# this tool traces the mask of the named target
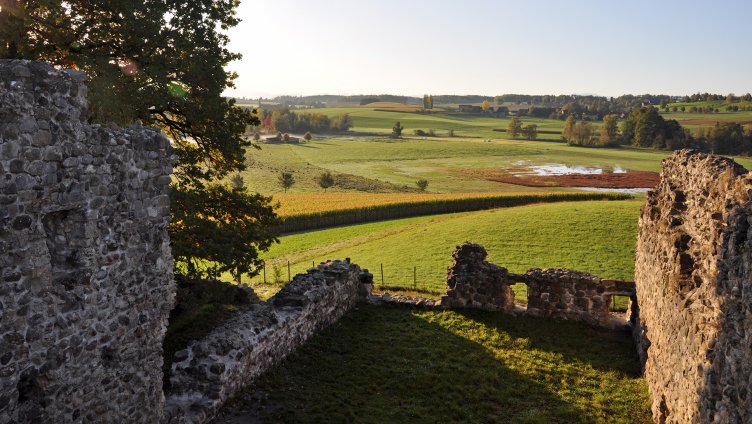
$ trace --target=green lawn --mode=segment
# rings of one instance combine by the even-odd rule
[[[640,376],[639,362],[629,334],[595,329],[585,324],[479,311],[429,311],[373,306],[361,306],[315,337],[276,368],[263,376],[246,392],[228,404],[223,412],[242,422],[343,423],[651,423],[649,397],[645,382]]]
[[[404,219],[340,227],[285,236],[264,256],[267,261],[267,284],[262,284],[262,275],[244,282],[252,284],[262,298],[272,295],[287,279],[287,261],[291,263],[291,274],[305,272],[312,264],[328,259],[342,259],[348,257],[373,273],[377,286],[381,285],[381,264],[384,268],[385,286],[412,288],[414,266],[417,279],[416,287],[425,292],[436,294],[444,292],[447,267],[451,264],[451,253],[457,245],[467,240],[482,244],[489,251],[489,261],[502,265],[514,272],[523,272],[532,267],[564,267],[589,272],[601,277],[610,278],[633,279],[637,219],[642,200],[628,201],[590,201],[535,205],[475,212]],[[280,284],[271,284],[276,267],[280,277]]]

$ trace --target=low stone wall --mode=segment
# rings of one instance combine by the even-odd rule
[[[617,295],[630,297],[634,295],[634,283],[615,280],[605,280],[586,273],[563,269],[531,269],[524,276],[524,281],[528,284],[527,311],[528,315],[583,321],[600,326],[608,327],[613,326],[613,316],[610,310],[611,297]]]
[[[447,307],[466,307],[491,310],[511,311],[514,307],[514,295],[509,284],[510,276],[507,269],[485,261],[488,252],[479,244],[466,243],[456,248],[452,255],[453,262],[448,271],[446,295],[441,298],[441,305]]]
[[[66,423],[70,422],[129,423],[154,422],[162,413],[164,397],[162,393],[162,342],[174,298],[173,267],[166,227],[169,216],[168,187],[173,159],[168,140],[157,131],[140,127],[122,128],[86,124],[87,109],[85,76],[82,72],[57,70],[44,63],[0,59],[0,423]]]
[[[657,423],[747,423],[752,417],[752,271],[752,176],[733,160],[685,150],[675,153],[663,163],[660,183],[649,195],[641,211],[636,257],[636,279],[641,325],[639,342],[645,362],[645,376],[651,393],[653,414]]]
[[[446,295],[441,298],[441,306],[448,308],[472,308],[521,313],[537,316],[583,321],[599,326],[614,327],[625,324],[623,320],[616,319],[610,308],[612,296],[624,296],[635,300],[635,286],[633,282],[603,279],[581,272],[563,269],[532,269],[521,275],[509,273],[507,269],[485,261],[487,254],[482,246],[467,242],[456,248],[452,255],[453,263],[448,272]],[[511,286],[517,283],[526,283],[528,287],[526,311],[515,310],[514,297]],[[626,314],[626,320],[635,321],[638,311],[634,304]]]
[[[370,295],[373,283],[371,274],[348,261],[332,261],[320,265],[306,274],[298,275],[276,295],[268,301],[253,305],[247,310],[238,314],[213,331],[203,340],[191,343],[188,348],[175,354],[170,380],[172,388],[167,400],[163,423],[203,423],[213,418],[221,405],[256,377],[276,364],[324,327],[336,321],[359,302],[365,302]]]

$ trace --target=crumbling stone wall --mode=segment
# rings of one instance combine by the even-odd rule
[[[609,327],[614,325],[614,317],[610,311],[610,304],[613,296],[623,296],[630,297],[634,295],[634,283],[615,280],[602,279],[586,273],[563,269],[531,269],[525,274],[524,279],[528,285],[528,295],[527,314],[531,315],[589,322],[594,325]]]
[[[446,295],[441,298],[441,305],[448,307],[467,307],[490,310],[511,311],[514,307],[514,294],[509,284],[509,274],[507,269],[485,261],[487,254],[486,250],[480,245],[471,243],[464,243],[456,248],[452,255],[453,262],[448,271]]]
[[[612,327],[624,325],[624,320],[618,319],[610,311],[611,296],[624,296],[635,300],[635,286],[633,282],[603,279],[581,272],[564,269],[532,269],[521,275],[510,273],[507,269],[485,261],[487,253],[483,247],[477,244],[466,242],[456,248],[452,255],[453,263],[448,271],[446,295],[441,298],[441,306],[449,308],[474,308],[509,312],[515,310],[514,297],[511,286],[517,283],[524,283],[528,285],[527,302],[527,310],[515,312],[536,316],[583,321],[599,326]],[[625,319],[635,321],[638,311],[634,303]]]
[[[652,409],[656,422],[681,423],[707,422],[728,423],[748,422],[752,417],[752,260],[752,240],[750,236],[752,179],[744,168],[729,159],[683,150],[664,160],[660,183],[649,195],[641,211],[636,257],[637,296],[640,309],[640,343],[645,363],[645,374],[652,396]]]
[[[172,389],[168,398],[164,422],[175,423],[202,423],[212,419],[221,405],[260,374],[267,370],[301,345],[322,328],[336,321],[359,302],[365,302],[371,293],[373,278],[371,274],[348,261],[330,261],[309,270],[307,274],[301,274],[268,301],[256,304],[225,322],[202,340],[191,343],[188,348],[175,354],[170,380]]]
[[[163,410],[162,379],[162,339],[173,300],[172,261],[166,229],[169,209],[168,188],[173,157],[167,140],[156,131],[138,127],[123,129],[86,124],[87,108],[84,74],[73,71],[58,71],[43,63],[0,60],[0,423],[152,422]]]

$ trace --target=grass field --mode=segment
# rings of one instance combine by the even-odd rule
[[[522,317],[482,311],[449,311],[437,312],[373,306],[362,306],[315,337],[276,368],[263,376],[245,393],[226,406],[224,413],[235,417],[236,422],[351,423],[651,423],[649,398],[630,336],[626,333],[597,330],[581,323]]]
[[[447,267],[451,264],[451,253],[457,245],[465,241],[472,241],[484,245],[490,254],[488,260],[506,267],[514,272],[523,272],[532,267],[564,267],[589,272],[604,278],[632,279],[634,270],[633,260],[636,236],[636,226],[641,200],[628,201],[607,201],[575,202],[535,205],[475,212],[403,219],[340,227],[285,236],[265,255],[267,284],[263,284],[263,275],[247,280],[262,298],[270,298],[287,280],[287,264],[289,260],[292,275],[303,272],[315,262],[350,257],[352,261],[373,272],[377,287],[381,285],[381,264],[384,268],[384,282],[387,287],[413,287],[413,271],[415,266],[418,290],[435,295],[444,292]],[[274,285],[276,268],[280,282]]]

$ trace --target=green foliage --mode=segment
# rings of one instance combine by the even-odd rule
[[[326,191],[329,188],[335,184],[335,181],[333,176],[330,171],[326,171],[319,175],[319,176],[317,180],[318,185]]]
[[[306,132],[303,137],[304,140],[307,141],[311,141],[312,137],[312,134],[310,132]]]
[[[240,410],[257,409],[263,422],[380,423],[469,423],[583,423],[652,424],[649,393],[629,334],[595,329],[582,323],[527,317],[518,317],[486,311],[440,311],[372,306],[365,305],[314,337],[298,351],[290,355],[281,365],[258,379],[253,389],[262,396],[247,396],[230,403]]]
[[[224,272],[229,272],[236,281],[240,281],[242,275],[252,276],[257,274],[263,262],[259,257],[259,251],[266,251],[277,239],[271,228],[279,223],[270,202],[271,198],[256,194],[250,194],[246,188],[230,187],[219,184],[211,184],[201,188],[195,188],[188,190],[174,190],[171,196],[172,217],[170,223],[170,231],[172,251],[176,262],[176,270],[192,278],[216,278]]]
[[[537,137],[537,125],[533,124],[528,124],[530,125],[526,125],[522,130],[523,135],[524,134],[526,139],[531,140],[531,141],[536,139]]]
[[[400,137],[404,128],[398,120],[392,128],[392,134],[398,137]]]
[[[571,144],[573,139],[576,122],[575,115],[571,114],[566,118],[562,132],[562,136],[565,140]]]
[[[284,189],[285,193],[290,187],[292,187],[295,182],[294,176],[290,173],[286,172],[281,172],[278,179],[280,186]]]
[[[257,124],[258,120],[252,111],[235,106],[234,102],[222,96],[223,91],[230,87],[236,75],[223,69],[228,62],[241,58],[227,49],[228,37],[222,32],[240,22],[235,16],[236,0],[198,0],[187,3],[154,1],[139,2],[127,1],[93,2],[83,0],[59,1],[41,1],[19,0],[3,6],[0,22],[0,56],[47,61],[62,67],[81,69],[87,73],[92,117],[96,121],[129,124],[138,119],[149,125],[161,128],[172,140],[180,161],[174,173],[179,185],[200,185],[208,179],[221,177],[244,166],[244,148],[251,145],[242,136],[247,126]]]
[[[618,119],[616,115],[610,114],[603,117],[603,125],[600,132],[600,144],[604,146],[609,145],[616,144],[618,137]]]
[[[516,117],[512,117],[508,125],[507,132],[511,138],[517,138],[520,134],[522,130],[522,123],[519,118],[515,116]]]
[[[421,191],[425,191],[427,188],[429,183],[428,180],[424,179],[420,179],[416,181],[417,188],[418,187]]]

